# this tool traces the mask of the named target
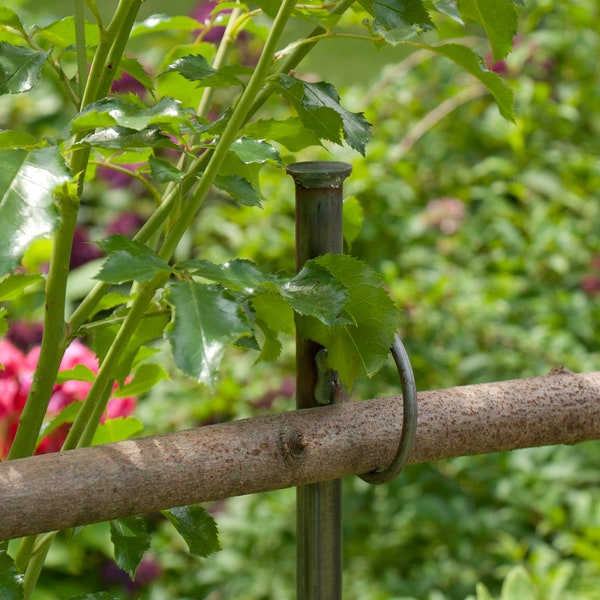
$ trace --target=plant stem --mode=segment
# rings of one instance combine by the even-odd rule
[[[87,63],[86,48],[85,25],[83,6],[83,0],[74,0],[74,9],[75,27],[76,41],[77,57],[78,75],[79,97],[82,98],[84,93],[87,79]]]

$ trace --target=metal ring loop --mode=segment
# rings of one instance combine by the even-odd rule
[[[413,448],[416,435],[417,421],[417,391],[413,372],[408,355],[398,335],[395,335],[391,350],[395,362],[401,379],[403,402],[403,416],[402,431],[398,448],[395,457],[386,469],[379,471],[374,471],[358,476],[369,484],[382,484],[390,481],[397,477],[406,465]]]

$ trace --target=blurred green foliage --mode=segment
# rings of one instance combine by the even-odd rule
[[[513,53],[501,64],[489,65],[509,81],[516,98],[517,123],[505,122],[479,84],[442,59],[423,52],[398,51],[395,63],[389,49],[376,65],[358,62],[353,80],[336,81],[335,57],[326,48],[303,68],[318,75],[327,57],[326,80],[349,86],[343,98],[350,110],[364,110],[375,131],[364,160],[335,149],[335,159],[352,161],[354,172],[345,190],[362,205],[365,221],[350,250],[383,273],[387,286],[403,310],[402,335],[413,363],[420,390],[538,375],[561,363],[575,371],[598,371],[600,306],[600,151],[600,105],[598,4],[593,0],[574,3],[531,0],[521,13],[520,30]],[[598,443],[559,447],[466,458],[408,468],[395,483],[373,488],[356,479],[345,481],[345,600],[451,600],[499,598],[511,600],[511,589],[526,589],[544,600],[593,600],[600,597],[600,509]],[[186,555],[183,540],[173,539],[158,516],[154,523],[152,552],[162,570],[162,576],[134,590],[101,574],[110,554],[107,525],[87,527],[76,537],[53,548],[36,600],[55,600],[89,587],[137,598],[282,600],[294,597],[294,491],[288,490],[225,501],[213,507],[224,550],[205,561]],[[205,422],[291,408],[289,376],[293,371],[293,346],[291,341],[278,365],[256,365],[238,351],[232,350],[213,393],[182,379],[163,382],[142,401],[139,414],[151,431],[168,431]],[[293,268],[293,184],[276,167],[266,166],[261,176],[262,210],[209,200],[185,246],[214,262],[247,257],[272,270]],[[9,117],[37,135],[58,130],[67,118],[47,86],[37,96],[9,98]],[[99,182],[94,190],[116,214],[134,204],[142,212],[147,201],[140,190],[107,187]],[[372,381],[358,385],[357,398],[397,393],[397,376],[390,366]],[[92,196],[83,215],[93,231],[111,215],[100,216]],[[474,28],[471,44],[485,55],[486,49]],[[301,158],[332,157],[325,151],[314,151]],[[35,312],[29,303],[22,313]]]

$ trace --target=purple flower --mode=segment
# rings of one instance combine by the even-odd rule
[[[102,256],[102,252],[95,244],[91,243],[88,237],[87,230],[81,226],[77,226],[74,233],[73,243],[70,261],[70,269],[74,269]]]
[[[209,26],[214,19],[214,18],[211,14],[217,5],[217,2],[210,0],[203,0],[195,5],[190,14],[190,16],[211,29],[206,32],[203,39],[208,42],[217,44],[221,41],[226,27],[220,26]],[[226,13],[230,13],[231,9],[223,12]]]
[[[128,237],[132,237],[144,223],[144,220],[141,216],[134,212],[126,212],[121,214],[107,224],[106,229],[107,235],[116,234],[120,234]]]

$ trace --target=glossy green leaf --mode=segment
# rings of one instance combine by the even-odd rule
[[[283,166],[279,152],[270,144],[263,140],[253,139],[244,137],[237,140],[230,146],[230,151],[237,155],[240,160],[245,164],[254,163],[262,164],[269,161],[273,162],[279,166]]]
[[[6,276],[0,282],[0,301],[6,301],[13,300],[21,296],[26,288],[32,285],[34,285],[44,280],[44,276],[37,274],[29,274],[17,273]]]
[[[71,132],[76,133],[99,127],[117,126],[140,132],[153,125],[172,126],[183,124],[191,124],[193,116],[190,110],[184,109],[178,101],[171,98],[162,98],[155,106],[148,107],[141,103],[135,96],[130,95],[126,97],[106,98],[90,104],[71,122]]]
[[[265,119],[254,122],[246,126],[244,130],[244,134],[254,138],[271,140],[280,144],[293,153],[314,145],[321,145],[321,141],[312,129],[307,128],[298,117],[291,117],[283,121],[272,119]]]
[[[137,81],[143,85],[145,89],[149,91],[152,95],[154,92],[154,80],[147,72],[140,62],[135,57],[123,56],[119,64],[120,70],[127,73]]]
[[[510,121],[514,121],[513,93],[503,80],[495,73],[486,69],[481,58],[468,47],[458,44],[446,44],[438,46],[431,46],[419,43],[411,42],[410,45],[425,48],[439,55],[447,58],[454,62],[479,80],[492,94],[498,105],[499,110],[503,117]]]
[[[121,283],[127,281],[151,281],[157,274],[173,272],[171,268],[166,261],[159,257],[157,253],[145,245],[120,234],[115,234],[102,241],[98,242],[98,246],[108,255],[100,271],[95,278],[110,283]]]
[[[129,148],[164,147],[179,150],[179,148],[165,135],[161,133],[158,127],[152,126],[140,131],[123,127],[109,127],[88,135],[81,140],[77,145],[88,145],[94,147],[123,150]]]
[[[226,87],[232,85],[243,85],[239,77],[250,76],[253,71],[251,68],[240,65],[229,65],[216,69],[210,65],[205,57],[199,54],[182,56],[172,63],[165,69],[164,73],[177,72],[187,80],[197,82],[200,86],[221,87]]]
[[[339,144],[342,138],[353,148],[364,155],[365,147],[370,135],[370,125],[361,113],[352,113],[341,107],[339,95],[331,84],[323,82],[315,83],[306,82],[287,75],[280,75],[279,81],[282,92],[293,104],[300,118],[305,126],[311,129],[322,139],[326,139]]]
[[[18,570],[14,563],[13,559],[4,551],[0,551],[0,600],[21,600],[24,598],[23,582],[23,576]]]
[[[174,526],[187,543],[190,553],[197,556],[206,557],[215,552],[221,550],[216,523],[212,517],[205,509],[198,505],[193,505],[170,509],[162,512]]]
[[[430,16],[421,0],[372,0],[372,6],[376,27],[385,29],[393,35],[395,39],[407,39],[415,35],[435,28]]]
[[[116,564],[133,579],[137,568],[144,554],[150,548],[150,537],[147,531],[145,519],[140,516],[133,516],[110,521],[110,530],[111,538],[114,548],[114,556]]]
[[[270,326],[271,322],[270,317],[268,322],[258,318],[256,323],[258,327],[262,332],[263,336],[262,342],[260,345],[260,353],[256,362],[274,362],[280,357],[282,349],[282,344],[278,337],[278,332]]]
[[[491,44],[493,59],[497,61],[503,59],[512,49],[513,39],[517,32],[517,13],[514,3],[510,0],[458,0],[457,6],[464,20],[475,22],[482,26],[486,32]]]
[[[205,260],[197,260],[189,261],[179,264],[179,268],[186,270],[198,276],[223,285],[234,291],[242,291],[246,294],[251,294],[258,288],[266,282],[273,279],[264,273],[251,261],[243,259],[235,259],[222,264],[218,264]]]
[[[155,14],[148,17],[134,26],[131,33],[132,38],[164,31],[168,32],[173,30],[192,31],[199,29],[199,23],[193,18],[181,15],[177,16],[172,16],[164,14]]]
[[[21,257],[30,243],[39,238],[46,237],[52,233],[58,221],[58,216],[53,204],[53,194],[56,188],[70,180],[70,175],[57,147],[37,149],[0,150],[0,274],[5,273],[17,265]]]
[[[329,352],[329,361],[332,368],[338,372],[341,379],[350,389],[357,377],[370,377],[378,371],[388,357],[394,334],[399,327],[399,312],[383,287],[381,279],[370,267],[349,255],[326,255],[313,260],[319,265],[329,270],[337,280],[345,285],[349,298],[343,310],[354,322],[332,327],[327,327],[313,317],[298,317],[297,322],[298,329],[307,337],[325,346]]]
[[[168,289],[168,300],[173,308],[173,318],[171,326],[166,335],[171,347],[176,365],[184,373],[200,382],[212,386],[216,379],[219,366],[224,354],[226,347],[242,335],[250,333],[248,327],[240,316],[237,302],[227,296],[216,286],[210,286],[187,280],[170,285]]]
[[[0,94],[15,93],[21,93],[31,90],[38,82],[42,68],[48,57],[51,51],[43,52],[20,46],[15,46],[5,42],[0,43]]]
[[[164,379],[169,379],[169,374],[162,366],[154,363],[142,363],[136,369],[132,379],[113,393],[113,397],[139,396],[147,392]]]
[[[261,206],[261,200],[260,195],[248,180],[237,175],[222,175],[215,178],[214,184],[216,188],[230,195],[233,199],[241,204],[248,206]]]

